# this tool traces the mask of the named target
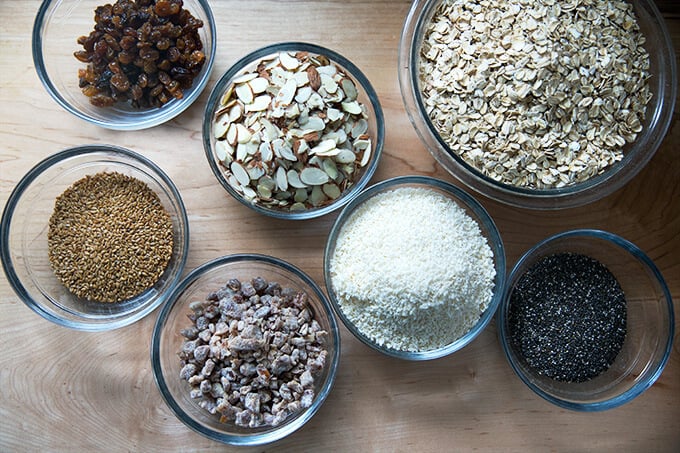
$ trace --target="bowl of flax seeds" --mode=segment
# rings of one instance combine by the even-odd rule
[[[58,152],[39,163],[24,176],[11,194],[2,216],[1,254],[2,264],[11,286],[22,301],[41,316],[59,325],[79,330],[96,331],[113,329],[133,323],[151,312],[165,300],[166,295],[176,284],[185,265],[189,236],[187,215],[179,192],[167,175],[151,161],[137,153],[123,148],[106,145],[86,145]]]

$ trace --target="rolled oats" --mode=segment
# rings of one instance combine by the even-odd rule
[[[621,0],[445,0],[436,9],[426,28],[418,64],[420,89],[426,111],[433,125],[450,149],[483,174],[501,183],[536,189],[557,188],[584,181],[602,172],[623,158],[625,145],[634,141],[642,129],[647,105],[652,96],[648,83],[650,61],[631,4]]]

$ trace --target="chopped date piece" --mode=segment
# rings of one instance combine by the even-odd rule
[[[283,288],[277,283],[257,277],[248,282],[230,279],[223,288],[208,294],[205,301],[195,301],[190,304],[192,325],[179,331],[185,340],[178,354],[181,364],[180,379],[188,382],[190,397],[198,400],[200,406],[217,415],[222,423],[231,422],[243,427],[276,426],[295,413],[312,405],[315,397],[315,380],[325,367],[327,334],[315,318],[306,294],[291,288]]]
[[[74,57],[88,66],[78,71],[79,86],[94,106],[105,107],[111,106],[118,102],[129,102],[133,108],[146,108],[159,107],[173,99],[181,99],[202,70],[206,57],[198,30],[204,26],[203,22],[184,9],[182,0],[118,0],[113,5],[108,4],[95,8],[95,29],[87,36],[80,36],[76,42],[84,48],[73,53]]]

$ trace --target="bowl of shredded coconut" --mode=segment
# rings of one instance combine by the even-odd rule
[[[464,0],[418,0],[414,1],[403,28],[399,54],[399,76],[403,101],[411,121],[426,148],[448,172],[475,191],[509,205],[534,209],[560,209],[583,205],[609,195],[632,179],[650,160],[662,142],[671,123],[678,84],[673,45],[663,19],[653,0],[559,0],[471,2]]]
[[[329,235],[324,254],[324,276],[329,297],[338,316],[349,330],[366,345],[389,356],[409,360],[427,360],[446,356],[464,347],[482,332],[493,316],[499,304],[505,281],[505,257],[502,239],[491,217],[475,199],[459,188],[441,180],[422,176],[400,176],[373,185],[345,207],[337,219]]]

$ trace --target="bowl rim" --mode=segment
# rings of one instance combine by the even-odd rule
[[[340,332],[328,299],[314,280],[298,267],[286,261],[269,255],[253,253],[239,253],[222,256],[206,262],[194,269],[173,289],[158,316],[152,332],[150,355],[154,379],[164,401],[179,420],[194,431],[212,440],[236,446],[254,446],[268,444],[284,438],[301,428],[317,413],[332,390],[340,361],[341,345]],[[176,401],[169,390],[160,360],[160,346],[166,321],[184,291],[207,271],[229,264],[253,261],[282,269],[311,288],[324,310],[330,326],[330,334],[335,344],[335,352],[327,358],[328,378],[317,394],[312,405],[300,412],[298,416],[278,426],[274,431],[258,434],[235,435],[222,433],[209,428],[195,421]]]
[[[373,350],[394,358],[412,361],[421,361],[437,359],[450,355],[466,346],[479,336],[489,324],[500,304],[506,283],[506,260],[504,244],[501,235],[493,219],[481,204],[473,197],[462,189],[448,182],[430,176],[410,175],[401,175],[373,184],[345,206],[335,221],[328,236],[324,250],[323,270],[326,289],[334,311],[354,337]],[[461,337],[443,347],[426,351],[404,351],[380,346],[357,328],[352,321],[347,318],[340,306],[333,288],[330,272],[330,265],[337,237],[347,220],[358,207],[373,196],[390,189],[414,184],[427,187],[445,193],[465,210],[474,212],[474,219],[483,233],[487,229],[489,234],[484,236],[494,256],[494,266],[496,273],[494,280],[494,292],[486,310],[472,328]],[[480,224],[482,221],[488,228]]]
[[[61,2],[53,0],[43,0],[38,10],[33,24],[31,50],[35,70],[42,84],[51,97],[64,109],[75,116],[87,122],[107,129],[131,131],[150,128],[164,123],[171,120],[179,115],[192,105],[199,97],[207,85],[214,65],[217,41],[217,32],[214,16],[207,0],[194,0],[204,12],[208,19],[209,34],[212,38],[210,43],[203,43],[205,48],[209,48],[209,52],[206,52],[206,66],[204,74],[200,79],[194,79],[191,91],[188,95],[179,100],[172,100],[161,108],[147,109],[144,116],[135,116],[132,120],[123,122],[96,118],[82,111],[70,104],[57,88],[53,82],[47,70],[42,50],[43,39],[42,32],[48,12],[53,4]]]
[[[285,41],[267,45],[251,51],[230,66],[215,84],[205,105],[202,126],[202,137],[205,154],[209,165],[213,173],[220,184],[231,196],[242,204],[259,213],[274,218],[290,220],[305,220],[320,217],[338,209],[349,202],[361,192],[368,184],[377,169],[383,150],[385,138],[385,121],[383,111],[377,93],[369,80],[357,66],[341,54],[331,49],[312,43],[300,41]],[[250,64],[262,58],[284,51],[304,51],[324,55],[347,71],[360,85],[372,107],[375,116],[376,134],[372,155],[360,179],[345,193],[328,205],[318,208],[308,209],[301,211],[287,211],[271,209],[248,201],[228,184],[213,154],[211,133],[213,112],[227,88],[231,80]]]
[[[633,243],[618,235],[607,231],[598,229],[583,228],[564,231],[548,237],[540,241],[525,252],[513,267],[508,277],[502,301],[497,313],[497,333],[506,359],[517,376],[535,393],[547,401],[559,407],[575,411],[588,412],[597,412],[614,408],[631,401],[653,385],[660,376],[668,361],[672,350],[675,324],[673,304],[670,291],[660,271],[652,259]],[[518,274],[524,265],[544,255],[535,255],[543,247],[555,241],[580,237],[599,239],[610,243],[628,252],[640,261],[651,273],[659,284],[666,302],[665,307],[668,314],[668,321],[667,325],[669,334],[665,344],[663,357],[647,380],[637,383],[622,393],[606,400],[589,403],[580,403],[564,400],[550,394],[529,380],[512,358],[510,352],[511,348],[506,327],[506,313],[510,304],[509,299],[513,289],[512,282],[521,276]]]
[[[159,294],[153,304],[148,304],[144,309],[114,321],[105,323],[92,323],[86,320],[80,321],[69,320],[55,315],[42,307],[42,303],[35,301],[29,294],[26,288],[16,272],[9,249],[9,232],[15,209],[25,190],[48,169],[54,165],[72,157],[100,154],[104,156],[108,154],[121,155],[143,165],[149,169],[151,174],[167,186],[173,200],[177,204],[179,213],[179,222],[183,227],[185,233],[182,239],[182,250],[189,251],[189,223],[184,203],[176,186],[164,171],[149,159],[138,153],[122,147],[105,144],[88,144],[65,149],[51,155],[39,162],[24,175],[11,192],[4,209],[0,221],[0,261],[8,281],[15,293],[24,304],[44,318],[60,326],[83,331],[103,331],[117,329],[131,324],[143,318],[166,301],[169,290],[164,294]],[[184,253],[178,264],[179,271],[169,287],[171,290],[177,283],[185,266],[188,253]]]
[[[659,51],[660,69],[658,74],[660,91],[653,93],[659,98],[656,104],[649,103],[647,113],[652,119],[650,125],[659,129],[647,145],[634,154],[628,153],[608,170],[585,181],[560,188],[544,189],[529,189],[499,182],[485,175],[451,151],[434,126],[428,116],[423,113],[425,109],[418,86],[418,40],[425,20],[441,0],[414,0],[404,22],[400,38],[398,58],[398,75],[401,94],[407,115],[422,143],[439,164],[449,173],[475,192],[511,206],[539,210],[555,210],[581,206],[595,201],[621,188],[637,175],[652,158],[665,138],[671,124],[678,90],[678,75],[674,47],[663,17],[653,0],[626,0],[635,7],[640,6],[651,16],[653,27],[658,33],[662,46]]]

